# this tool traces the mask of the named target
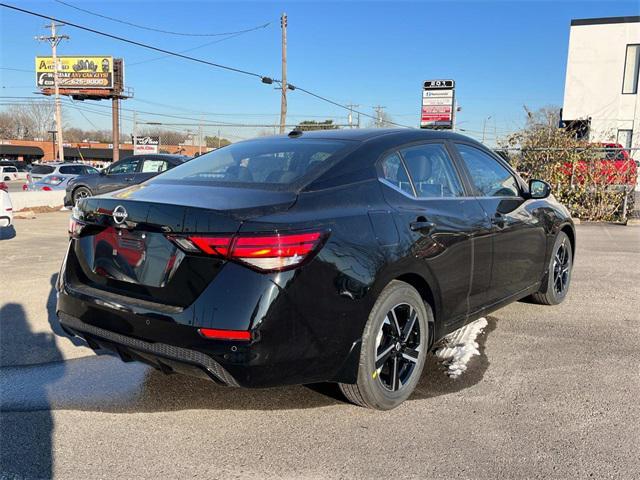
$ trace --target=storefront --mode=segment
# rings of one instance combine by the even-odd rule
[[[0,159],[30,163],[38,161],[42,159],[44,155],[44,153],[42,149],[38,147],[32,146],[6,144],[0,144]]]

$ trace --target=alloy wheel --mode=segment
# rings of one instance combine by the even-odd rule
[[[563,294],[568,286],[570,267],[570,257],[568,249],[564,241],[559,246],[554,257],[553,272],[554,290],[556,294]]]
[[[416,367],[421,349],[420,324],[417,317],[418,312],[408,304],[402,303],[393,307],[387,314],[376,337],[376,353],[375,366],[378,378],[384,388],[391,391],[397,391],[407,384]]]

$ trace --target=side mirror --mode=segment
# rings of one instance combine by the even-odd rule
[[[548,197],[551,193],[551,186],[546,181],[535,179],[529,180],[529,198],[536,199],[544,199]]]
[[[103,176],[107,174],[107,169],[101,169],[103,170],[99,170],[99,175]]]

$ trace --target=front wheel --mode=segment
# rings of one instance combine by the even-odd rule
[[[371,312],[363,333],[358,375],[356,384],[340,384],[340,388],[346,398],[357,405],[380,410],[388,410],[398,406],[411,395],[420,379],[428,348],[429,334],[428,325],[433,319],[431,309],[413,287],[403,282],[394,280],[382,291]]]
[[[74,204],[75,206],[79,200],[83,198],[86,198],[92,196],[91,192],[87,187],[81,186],[76,189],[73,193],[72,199]]]
[[[567,295],[570,283],[573,263],[573,255],[571,243],[566,233],[560,232],[557,236],[554,245],[548,269],[546,280],[541,287],[540,291],[532,295],[532,299],[537,303],[545,305],[556,305],[562,302]]]

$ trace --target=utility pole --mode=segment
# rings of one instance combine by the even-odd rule
[[[132,138],[133,144],[133,152],[134,156],[136,154],[137,136],[137,113],[134,109],[133,116]]]
[[[199,155],[202,155],[202,143],[203,137],[202,114],[200,118],[199,129],[199,138],[198,142],[199,146]]]
[[[220,129],[217,130],[218,146],[218,150],[221,146],[221,141],[220,134],[221,136]]]
[[[353,112],[354,108],[357,108],[361,106],[358,104],[347,104],[349,105],[345,105],[349,108],[348,122],[349,126],[349,128],[353,128]],[[357,123],[357,128],[360,128],[360,115],[358,112]]]
[[[287,69],[287,17],[286,13],[283,13],[281,17],[282,43],[282,73],[281,96],[280,128],[280,134],[284,134],[285,132],[286,117],[287,111]]]
[[[384,110],[386,107],[378,105],[374,107],[373,108],[376,113],[376,117],[375,124],[376,128],[382,128],[383,126],[383,116]]]
[[[485,141],[486,125],[488,120],[491,119],[491,116],[489,116],[485,118],[483,124],[482,139],[482,143],[486,142]]]
[[[52,50],[54,89],[56,125],[56,136],[58,144],[58,159],[63,162],[64,161],[63,140],[62,126],[61,109],[61,104],[59,94],[58,67],[57,52],[57,46],[61,40],[69,40],[69,35],[57,35],[56,30],[57,24],[52,19],[50,27],[44,27],[51,29],[51,36],[36,36],[35,39],[39,41],[45,41],[51,44]]]

